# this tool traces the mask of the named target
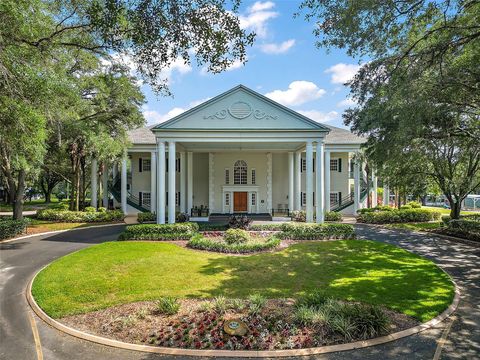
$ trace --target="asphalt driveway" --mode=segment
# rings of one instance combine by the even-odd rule
[[[129,359],[163,359],[171,357],[115,349],[77,339],[59,332],[45,324],[32,313],[25,299],[24,291],[29,281],[36,271],[56,258],[93,244],[116,239],[124,226],[114,226],[102,228],[88,228],[52,235],[41,235],[22,240],[0,244],[0,359],[13,360],[38,359],[39,355],[46,359],[80,359],[84,360]],[[356,225],[358,237],[391,243],[431,259],[451,274],[461,289],[462,297],[459,308],[455,315],[435,328],[407,338],[374,347],[339,353],[316,356],[317,359],[480,359],[480,248],[453,242],[432,236],[397,230],[388,230],[361,225]]]

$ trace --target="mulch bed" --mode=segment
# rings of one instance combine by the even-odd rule
[[[152,301],[139,302],[117,306],[85,314],[63,317],[60,322],[77,329],[100,336],[130,343],[155,346],[200,349],[257,350],[287,349],[313,347],[352,342],[360,339],[347,339],[323,326],[304,326],[296,325],[293,316],[294,300],[288,299],[268,300],[262,310],[256,315],[245,308],[230,309],[223,313],[213,310],[211,300],[183,299],[179,312],[175,315],[163,315],[157,312],[156,302]],[[388,334],[399,331],[418,325],[418,321],[405,315],[387,309],[383,309],[390,320]],[[225,321],[238,318],[248,326],[247,334],[241,337],[227,335],[223,328]]]

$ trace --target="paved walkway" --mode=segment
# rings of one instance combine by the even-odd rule
[[[121,360],[125,359],[146,360],[173,358],[164,356],[115,349],[91,343],[65,335],[46,325],[39,319],[32,315],[24,296],[25,288],[29,280],[38,269],[60,256],[88,246],[92,244],[116,239],[124,226],[115,226],[105,228],[85,229],[48,236],[41,236],[0,244],[0,359],[12,360],[37,359],[37,352],[31,325],[38,329],[40,347],[44,359]],[[369,348],[314,357],[320,359],[480,359],[480,249],[432,237],[428,235],[419,235],[397,230],[387,230],[357,225],[357,233],[361,237],[382,241],[398,245],[432,259],[449,272],[462,289],[462,300],[454,321],[448,320],[437,328],[387,344]],[[444,344],[441,353],[437,344],[440,338]]]

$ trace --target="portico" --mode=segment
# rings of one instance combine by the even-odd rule
[[[139,206],[156,213],[158,223],[175,222],[176,214],[180,212],[192,214],[230,214],[234,213],[267,214],[305,209],[308,222],[323,222],[325,212],[330,210],[331,205],[340,206],[342,199],[356,199],[348,211],[361,207],[359,182],[350,177],[354,153],[359,151],[360,145],[363,141],[346,130],[325,126],[291,110],[243,86],[238,86],[172,119],[153,127],[131,131],[132,146],[127,150],[131,177],[127,179],[127,157],[121,162],[122,206],[129,211],[124,194],[138,194]]]

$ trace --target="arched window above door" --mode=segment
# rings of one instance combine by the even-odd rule
[[[247,183],[247,163],[243,160],[239,160],[235,162],[234,167],[234,184],[239,185],[246,185]]]

